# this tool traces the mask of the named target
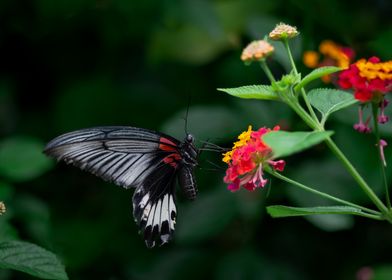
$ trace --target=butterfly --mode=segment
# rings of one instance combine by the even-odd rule
[[[197,159],[199,151],[194,144],[194,137],[187,133],[185,138],[182,142],[166,134],[142,128],[123,126],[108,126],[83,129],[61,135],[49,142],[44,149],[44,153],[58,160],[73,165],[98,176],[105,180],[126,188],[135,188],[132,201],[133,207],[133,215],[148,248],[169,242],[172,238],[174,233],[177,214],[175,193],[176,179],[188,199],[193,200],[197,197],[197,187],[194,175],[194,170],[197,165]]]

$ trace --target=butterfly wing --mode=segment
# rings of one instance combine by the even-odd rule
[[[162,164],[137,188],[133,196],[133,213],[135,221],[138,225],[145,240],[147,247],[153,247],[157,241],[161,244],[167,243],[172,238],[175,227],[177,212],[176,214],[175,195],[175,183],[176,173],[170,172],[172,167],[165,164]]]
[[[133,212],[135,220],[144,236],[147,246],[151,247],[155,245],[155,241],[160,240],[162,244],[168,242],[173,235],[176,215],[175,196],[175,179],[179,168],[181,157],[179,150],[180,142],[170,136],[145,129],[132,127],[96,127],[98,128],[84,129],[64,134],[50,141],[45,148],[44,152],[50,156],[78,167],[125,188],[136,187],[133,199]]]

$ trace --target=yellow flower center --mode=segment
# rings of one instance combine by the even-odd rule
[[[223,154],[222,153],[223,157],[222,161],[226,163],[229,163],[232,157],[232,155],[235,150],[236,149],[245,145],[246,145],[249,140],[250,140],[252,131],[252,127],[250,124],[248,127],[248,130],[241,133],[238,137],[238,141],[235,142],[234,141],[232,150],[227,152]]]

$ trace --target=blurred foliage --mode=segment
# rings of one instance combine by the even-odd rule
[[[251,40],[263,37],[277,23],[283,21],[298,27],[302,36],[294,41],[297,61],[304,50],[316,49],[320,41],[329,39],[354,48],[359,57],[375,55],[390,60],[392,39],[390,15],[392,11],[392,2],[387,0],[366,1],[246,0],[153,1],[103,0],[22,0],[16,1],[2,0],[0,4],[0,200],[7,204],[7,213],[0,217],[0,241],[28,240],[56,253],[65,264],[70,279],[199,279],[203,277],[218,279],[353,279],[367,267],[377,280],[391,279],[392,227],[388,224],[352,217],[327,216],[323,219],[290,218],[273,220],[265,214],[265,205],[280,204],[299,206],[313,206],[326,202],[274,180],[265,189],[252,193],[229,193],[223,183],[224,167],[219,154],[205,152],[200,160],[201,169],[196,172],[201,195],[198,200],[189,203],[178,193],[179,205],[178,223],[175,241],[164,247],[147,250],[131,217],[131,191],[127,191],[64,164],[55,165],[40,153],[45,142],[61,133],[80,128],[102,125],[130,125],[158,130],[183,138],[186,107],[190,104],[187,129],[202,141],[208,140],[229,148],[233,138],[251,123],[254,127],[279,125],[288,130],[307,129],[288,108],[273,102],[235,99],[215,89],[263,83],[267,81],[257,66],[245,67],[239,59],[241,48]],[[334,192],[345,199],[367,203],[359,189],[323,144],[288,158],[286,174],[317,188]],[[381,195],[377,157],[371,136],[357,134],[351,129],[356,117],[356,108],[333,114],[327,130],[334,130],[337,143]],[[277,62],[270,62],[274,74],[279,77],[287,70],[286,60],[277,52]],[[33,279],[23,273],[0,269],[0,279]],[[383,130],[385,138],[390,139],[392,130],[390,125]],[[304,74],[311,72],[302,66],[299,70]],[[387,149],[387,158],[392,158],[391,149]]]

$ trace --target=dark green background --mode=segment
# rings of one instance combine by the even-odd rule
[[[255,128],[279,124],[290,130],[307,129],[284,105],[252,100],[238,100],[215,90],[220,87],[230,87],[267,82],[260,69],[254,65],[247,67],[239,60],[241,50],[251,39],[260,39],[281,21],[297,26],[301,32],[301,37],[293,41],[293,51],[303,73],[310,72],[301,65],[300,54],[306,49],[316,49],[321,40],[330,39],[356,49],[357,58],[377,55],[386,60],[391,58],[392,34],[392,2],[387,0],[367,1],[287,1],[279,0],[261,1],[225,0],[217,1],[52,0],[14,1],[1,0],[0,9],[0,199],[6,202],[9,211],[0,220],[0,240],[20,238],[40,245],[58,254],[65,264],[71,279],[354,279],[361,268],[368,266],[375,270],[376,279],[391,279],[392,225],[359,218],[330,216],[271,220],[265,213],[265,205],[280,204],[299,206],[327,205],[325,201],[274,180],[266,189],[250,193],[243,191],[233,194],[228,191],[222,181],[225,167],[217,153],[205,153],[200,160],[201,168],[197,171],[200,193],[198,201],[188,203],[179,192],[178,219],[175,240],[166,246],[147,250],[131,217],[131,191],[122,189],[72,167],[47,161],[40,152],[45,142],[62,133],[81,128],[102,125],[130,125],[159,130],[183,139],[185,110],[189,102],[188,130],[199,140],[209,140],[229,148],[233,139],[251,123]],[[319,189],[365,205],[369,203],[358,187],[323,144],[288,159],[285,174]],[[352,130],[356,107],[335,115],[327,127],[336,131],[335,139],[362,174],[380,192],[380,176],[372,135],[360,135]],[[285,73],[287,61],[278,57],[270,64],[277,78]],[[32,279],[26,274],[0,270],[0,279]],[[383,130],[383,137],[390,140],[392,130],[389,122]],[[390,147],[387,151],[388,161],[392,158]]]

